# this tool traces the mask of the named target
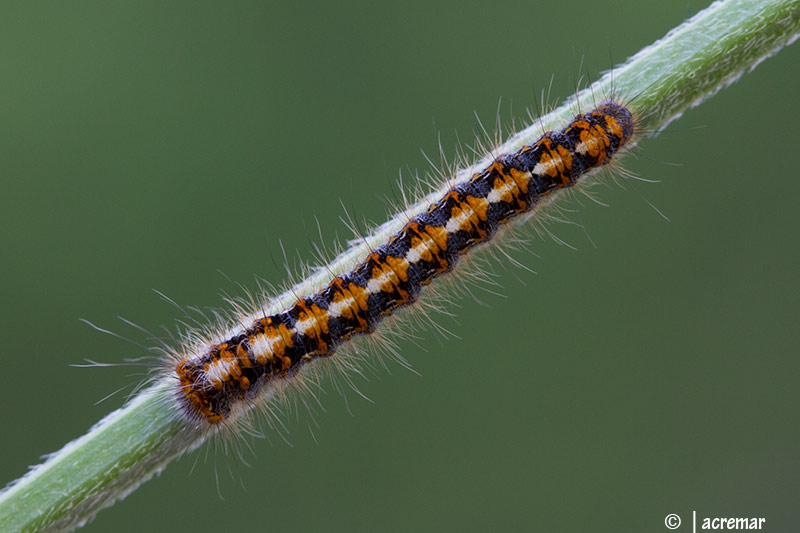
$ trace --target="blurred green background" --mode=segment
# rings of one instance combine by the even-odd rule
[[[327,411],[312,415],[303,407],[285,417],[289,439],[256,440],[243,461],[207,447],[184,458],[109,510],[103,511],[85,531],[262,530],[448,530],[665,531],[664,515],[679,513],[688,532],[690,516],[766,516],[769,531],[789,531],[795,522],[800,480],[797,346],[800,179],[792,159],[797,157],[799,46],[795,44],[643,145],[638,159],[628,158],[626,168],[662,183],[635,187],[672,220],[666,223],[636,192],[615,186],[600,189],[609,209],[583,200],[579,216],[597,247],[576,226],[558,225],[553,230],[578,251],[539,238],[516,256],[539,274],[498,265],[504,297],[476,289],[487,308],[468,298],[458,300],[457,318],[436,317],[457,339],[424,332],[420,343],[400,341],[401,349],[420,376],[394,365],[356,382],[371,404],[349,390],[346,401],[329,385],[321,399]],[[478,116],[492,124],[501,97],[501,116],[522,118],[552,80],[551,104],[573,93],[577,72],[596,74],[651,43],[707,2],[618,2],[437,2],[310,4],[187,2],[4,2],[0,12],[0,181],[0,337],[4,346],[1,482],[13,480],[123,402],[122,393],[96,405],[105,395],[139,380],[142,368],[73,368],[86,358],[111,363],[145,355],[144,349],[90,329],[80,317],[148,345],[147,338],[115,318],[119,314],[149,329],[172,328],[180,313],[151,291],[158,288],[182,305],[220,306],[219,292],[241,293],[226,277],[254,288],[254,274],[280,285],[286,278],[280,240],[291,258],[312,259],[318,219],[326,238],[349,236],[339,199],[357,219],[384,221],[399,169],[428,169],[420,150],[436,154],[438,133],[449,155],[458,139],[471,140]]]

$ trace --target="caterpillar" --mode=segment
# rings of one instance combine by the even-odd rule
[[[249,325],[198,353],[182,359],[175,366],[176,395],[184,413],[191,420],[215,425],[234,419],[253,405],[253,400],[270,389],[270,383],[291,379],[302,367],[315,359],[333,356],[338,347],[354,336],[372,333],[383,319],[418,299],[425,286],[454,269],[460,257],[476,246],[486,242],[508,221],[529,211],[559,189],[574,187],[586,173],[610,163],[615,154],[627,147],[636,130],[635,114],[625,105],[610,98],[588,113],[577,114],[563,130],[544,133],[539,139],[515,152],[499,156],[484,169],[450,188],[443,197],[406,223],[404,227],[375,249],[348,273],[337,276],[318,293],[300,298],[286,309],[270,316],[251,317]]]

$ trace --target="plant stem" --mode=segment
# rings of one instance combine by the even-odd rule
[[[800,35],[800,0],[724,0],[713,4],[635,55],[622,65],[531,126],[513,135],[497,152],[509,152],[536,141],[543,129],[561,129],[579,109],[588,110],[604,95],[615,94],[634,98],[636,110],[643,115],[646,135],[654,135],[689,108],[695,106],[736,80]],[[201,445],[204,432],[184,421],[171,397],[174,386],[171,377],[162,377],[158,382],[141,392],[124,407],[113,412],[98,423],[84,436],[70,443],[0,493],[0,530],[9,531],[76,528],[91,520],[97,512],[124,497],[164,468],[171,460]],[[353,245],[329,264],[273,300],[271,306],[282,308],[301,295],[311,294],[326,285],[333,274],[346,272],[363,259],[370,248],[379,244],[402,227],[408,219],[421,211],[444,193],[445,185],[381,226],[362,242]],[[463,178],[488,163],[488,158],[458,173]]]

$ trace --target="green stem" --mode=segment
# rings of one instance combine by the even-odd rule
[[[635,99],[634,107],[644,118],[644,129],[652,136],[684,112],[733,82],[800,35],[800,0],[725,0],[715,3],[634,56],[621,66],[530,127],[516,134],[500,148],[501,152],[513,151],[536,140],[543,129],[558,129],[564,126],[578,109],[590,109],[600,95],[616,94]],[[173,459],[198,446],[203,440],[202,432],[183,421],[170,397],[172,387],[170,378],[163,379],[140,393],[124,407],[105,417],[85,435],[69,444],[0,493],[0,530],[9,531],[76,528],[90,520],[99,510],[122,498],[162,469]],[[357,243],[316,273],[274,300],[276,309],[287,305],[299,295],[311,294],[326,284],[333,274],[349,271],[373,247],[398,230],[408,218],[424,209],[444,192],[439,189],[378,228],[365,241]],[[485,159],[459,173],[465,176],[487,163]]]

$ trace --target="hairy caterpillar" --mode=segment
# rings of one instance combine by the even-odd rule
[[[239,318],[246,327],[178,362],[175,371],[179,386],[176,394],[189,418],[216,424],[253,405],[259,395],[274,380],[289,380],[306,364],[317,358],[333,356],[337,347],[354,335],[371,333],[387,315],[416,301],[425,286],[454,268],[459,258],[474,246],[488,241],[507,221],[545,203],[553,192],[577,185],[584,174],[610,163],[614,155],[625,147],[635,132],[634,114],[621,103],[609,100],[588,113],[578,115],[562,131],[545,133],[540,139],[512,154],[501,155],[486,168],[462,183],[457,183],[440,199],[410,221],[386,243],[375,248],[365,260],[348,273],[334,278],[326,288],[314,295],[303,295],[289,308],[277,314]]]

